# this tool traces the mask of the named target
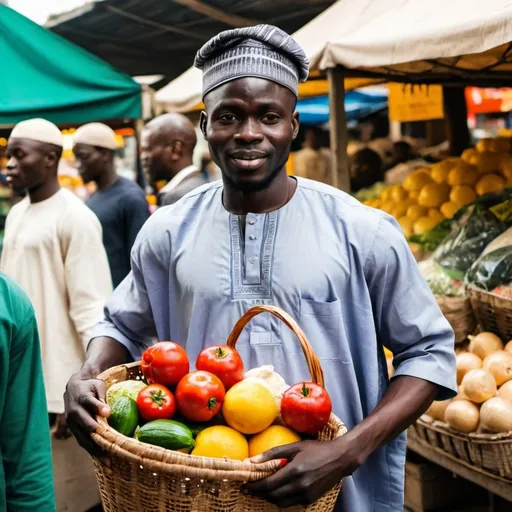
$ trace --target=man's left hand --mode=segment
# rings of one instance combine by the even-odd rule
[[[353,473],[362,464],[361,455],[350,441],[346,435],[334,441],[304,441],[275,448],[251,459],[254,464],[279,459],[288,461],[285,466],[274,474],[266,478],[246,485],[246,490],[251,494],[258,495],[282,508],[298,505],[308,505],[314,502],[330,490],[344,477]]]

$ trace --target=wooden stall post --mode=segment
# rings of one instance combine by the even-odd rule
[[[450,147],[449,151],[451,155],[458,156],[466,149],[470,147],[470,136],[467,121],[467,107],[464,90],[464,86],[443,86],[443,103],[445,115],[447,136]]]
[[[344,77],[340,68],[328,68],[329,100],[330,134],[332,161],[332,185],[346,192],[350,192],[350,182],[347,151],[348,137],[347,122],[344,102],[345,98]]]

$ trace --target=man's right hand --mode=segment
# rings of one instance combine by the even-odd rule
[[[80,445],[92,455],[100,457],[103,453],[99,446],[92,440],[91,434],[95,432],[98,424],[95,418],[99,415],[108,418],[110,414],[110,409],[105,402],[105,384],[102,380],[85,378],[80,371],[72,377],[67,385],[64,397],[66,414],[66,420],[69,428],[74,435]]]

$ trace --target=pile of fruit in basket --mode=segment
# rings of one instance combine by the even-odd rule
[[[385,189],[378,198],[366,200],[365,204],[383,210],[396,218],[402,227],[405,236],[422,235],[433,229],[444,220],[453,218],[459,209],[487,193],[503,191],[506,187],[512,187],[512,160],[510,139],[506,138],[481,139],[474,148],[466,149],[459,158],[449,158],[437,163],[414,171],[407,175],[403,182]]]
[[[302,382],[289,387],[270,365],[245,372],[243,363],[237,351],[225,345],[208,347],[199,354],[196,363],[196,371],[189,372],[190,366],[185,349],[172,342],[159,342],[145,351],[140,366],[145,380],[130,380],[113,384],[107,391],[107,402],[111,409],[109,425],[124,436],[135,437],[138,441],[193,455],[241,460],[260,454],[274,447],[300,441],[302,437],[314,435],[328,423],[332,408],[329,396],[324,388],[312,382]]]
[[[454,430],[465,433],[500,433],[512,431],[512,341],[505,343],[495,334],[488,332],[483,332],[475,336],[470,336],[470,342],[467,350],[461,350],[457,355],[457,381],[459,385],[458,395],[454,399],[432,403],[426,414],[436,420],[444,422]]]

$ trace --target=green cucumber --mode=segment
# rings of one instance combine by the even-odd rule
[[[140,428],[136,434],[136,438],[141,442],[156,445],[167,449],[176,450],[187,448],[191,449],[195,447],[195,442],[191,430],[185,425],[179,422],[171,420],[162,419],[149,422]]]
[[[121,396],[114,403],[111,409],[111,413],[108,420],[111,427],[120,433],[126,436],[131,437],[138,425],[139,417],[138,409],[135,401],[129,397]]]

